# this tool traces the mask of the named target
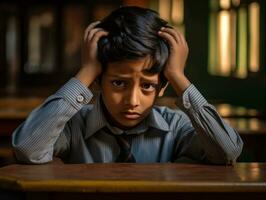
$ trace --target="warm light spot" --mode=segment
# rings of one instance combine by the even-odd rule
[[[231,53],[230,57],[231,61],[230,65],[231,67],[231,71],[235,71],[236,65],[236,54],[237,50],[236,47],[236,26],[237,22],[236,11],[232,10],[230,12],[230,49]]]
[[[170,8],[171,4],[170,0],[160,0],[159,3],[159,13],[162,18],[167,21],[169,21],[171,8],[171,6]]]
[[[237,122],[238,131],[239,130],[247,130],[248,128],[248,124],[246,119],[239,119]]]
[[[249,164],[251,165],[249,166],[259,168],[259,163],[256,163],[254,162]]]
[[[254,119],[250,119],[249,124],[251,130],[259,130],[259,120],[256,118],[252,118]]]
[[[220,0],[220,6],[222,9],[226,9],[230,8],[230,0]]]
[[[179,24],[183,23],[184,13],[184,4],[183,0],[173,0],[172,3],[172,13],[171,11],[172,22],[175,24]]]
[[[239,78],[246,78],[250,72],[258,72],[260,68],[260,4],[257,2],[242,3],[241,0],[210,0],[210,8],[211,10],[209,18],[209,35],[208,70],[210,74],[222,76],[233,76]]]
[[[232,4],[235,6],[239,6],[240,4],[240,0],[232,0]]]
[[[230,58],[231,54],[230,47],[231,42],[230,37],[230,12],[228,11],[222,11],[219,13],[218,20],[218,55],[220,70],[221,75],[227,76],[230,75],[231,69],[231,62]]]
[[[244,6],[239,9],[239,14],[238,33],[238,53],[237,55],[238,59],[238,63],[236,76],[240,78],[245,78],[247,75],[247,12]]]
[[[250,41],[250,47],[249,51],[250,55],[249,66],[250,71],[255,72],[257,72],[259,69],[259,56],[260,58],[259,51],[259,4],[256,2],[254,2],[249,5],[249,14],[250,12],[249,19],[249,23]]]
[[[230,105],[228,104],[221,104],[216,106],[217,110],[220,114],[222,117],[227,117],[231,115],[231,111],[232,109]]]
[[[251,173],[250,176],[251,180],[258,180],[263,176],[260,169],[259,164],[260,163],[250,163],[250,166],[252,170],[251,169]]]
[[[260,168],[259,163],[258,163],[252,162],[254,163],[249,163],[249,165],[241,165],[241,163],[238,167],[238,170],[236,172],[241,180],[242,181],[259,181],[264,174],[261,172]]]

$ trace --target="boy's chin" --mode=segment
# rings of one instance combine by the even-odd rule
[[[115,122],[115,124],[112,124],[118,128],[122,129],[123,130],[127,130],[135,128],[140,122],[135,122],[131,121],[133,122]]]
[[[139,124],[131,124],[133,125],[129,124],[131,125],[128,124],[124,125],[121,124],[117,125],[117,127],[123,130],[127,130],[132,129],[138,125]]]

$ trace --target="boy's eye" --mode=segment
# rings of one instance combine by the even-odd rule
[[[125,87],[125,82],[120,80],[115,80],[111,82],[113,86],[118,87]]]
[[[151,92],[155,90],[157,85],[156,84],[148,83],[144,83],[143,82],[142,87],[143,90]]]

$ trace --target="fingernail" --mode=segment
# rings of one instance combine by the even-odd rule
[[[162,32],[160,31],[157,32],[160,34],[162,34]]]
[[[161,30],[164,30],[165,28],[166,27],[161,27]]]

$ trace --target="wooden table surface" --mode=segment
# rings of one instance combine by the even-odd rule
[[[74,192],[261,192],[266,193],[266,163],[239,163],[234,166],[217,166],[189,164],[174,164],[169,164],[68,164],[25,165],[11,165],[0,168],[0,187],[3,189],[8,189],[24,191],[50,191],[61,192],[65,191]]]

